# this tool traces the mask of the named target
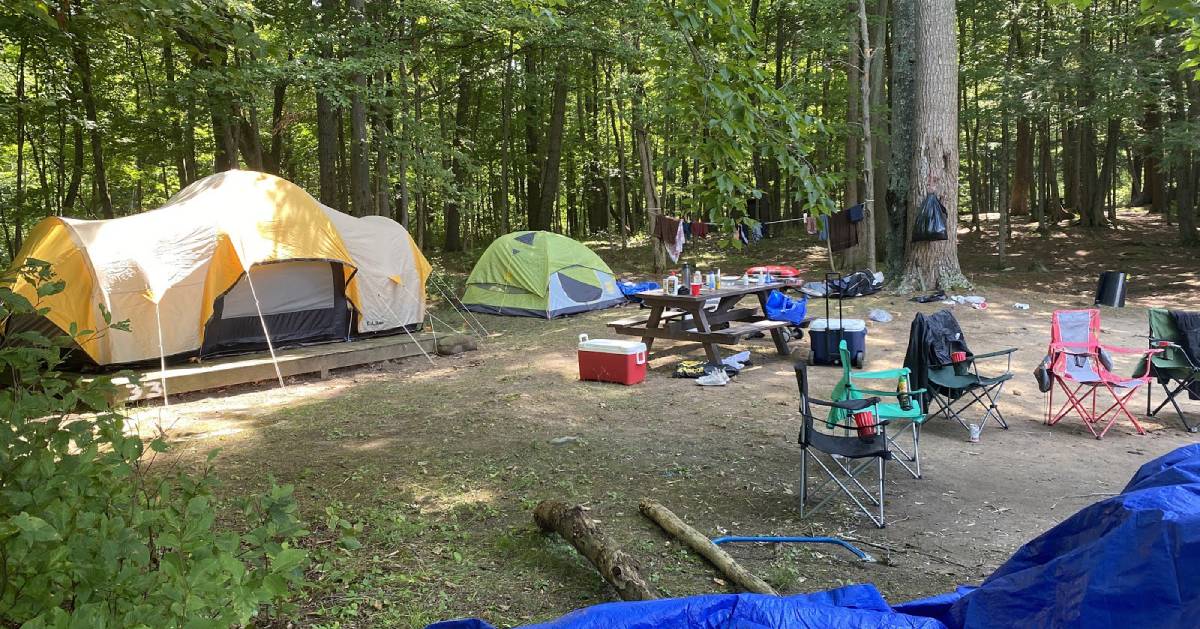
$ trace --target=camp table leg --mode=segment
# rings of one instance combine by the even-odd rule
[[[696,308],[691,312],[697,331],[702,334],[707,334],[712,331],[703,306],[703,302],[700,302]],[[710,363],[716,365],[720,364],[721,358],[716,344],[710,340],[703,343],[707,357]]]
[[[646,329],[658,328],[665,307],[661,305],[654,305],[651,309],[651,313],[646,324]],[[653,344],[654,336],[643,336],[641,341],[645,344],[647,356],[648,356]]]

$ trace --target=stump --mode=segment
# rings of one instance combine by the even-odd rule
[[[630,601],[649,600],[657,598],[641,574],[637,562],[629,555],[618,547],[614,541],[602,532],[586,514],[582,505],[571,506],[560,501],[546,500],[536,506],[533,517],[540,529],[546,532],[556,532],[594,565],[604,579],[613,586],[622,600]]]

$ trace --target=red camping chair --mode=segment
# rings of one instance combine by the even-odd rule
[[[1110,353],[1150,355],[1162,351],[1116,347],[1103,345],[1099,341],[1100,323],[1099,309],[1054,311],[1049,350],[1050,373],[1053,380],[1048,398],[1046,424],[1054,425],[1074,410],[1095,437],[1100,440],[1122,415],[1131,421],[1139,434],[1146,433],[1127,408],[1127,403],[1139,387],[1150,382],[1151,378],[1148,374],[1138,378],[1125,378],[1113,373]],[[1107,391],[1115,401],[1103,412],[1097,413],[1097,396],[1100,391]],[[1056,410],[1054,405],[1055,387],[1066,396],[1060,407]]]

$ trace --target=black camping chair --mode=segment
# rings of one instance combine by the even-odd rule
[[[960,326],[951,312],[945,309],[928,316],[918,313],[910,329],[910,340],[905,362],[914,375],[913,388],[926,390],[929,418],[940,415],[953,419],[969,431],[969,424],[964,414],[977,404],[984,412],[977,425],[980,431],[993,419],[1003,430],[1009,427],[998,406],[1005,384],[1014,376],[1011,366],[1012,356],[1018,349],[1013,348],[982,354],[973,354],[968,347]],[[996,375],[982,375],[979,370],[979,362],[1003,358],[1007,361],[1003,372]],[[955,352],[963,352],[967,358],[956,362],[952,359]]]
[[[876,397],[833,402],[809,398],[808,389],[807,366],[802,361],[794,366],[800,397],[799,411],[802,417],[802,426],[798,440],[801,449],[800,516],[805,517],[810,493],[820,492],[832,481],[877,527],[882,528],[886,525],[884,510],[885,476],[885,463],[892,458],[886,433],[886,420],[878,420],[878,414],[874,410],[880,400]],[[811,409],[812,404],[846,411],[846,423],[814,418]],[[811,491],[808,484],[808,462],[810,458],[829,476]],[[869,490],[859,478],[872,467],[876,467],[878,480],[876,491]],[[854,413],[872,409],[870,424],[855,424]],[[843,436],[818,431],[815,427],[817,421],[838,431],[850,431]],[[808,513],[818,511],[837,493],[831,490]],[[827,454],[829,466],[817,453]]]

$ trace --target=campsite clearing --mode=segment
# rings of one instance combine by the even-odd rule
[[[530,513],[542,498],[586,504],[607,533],[641,561],[650,583],[666,596],[729,590],[717,572],[637,512],[642,497],[659,501],[704,534],[834,534],[856,539],[881,562],[867,565],[835,547],[729,547],[736,560],[782,593],[823,590],[850,582],[873,582],[894,602],[977,582],[1022,544],[1090,502],[1119,491],[1139,464],[1195,439],[1168,414],[1144,421],[1145,437],[1121,422],[1100,442],[1075,421],[1043,426],[1044,400],[1029,374],[1046,347],[1051,310],[1090,305],[1097,272],[1113,265],[1134,274],[1127,308],[1104,310],[1104,338],[1133,347],[1145,342],[1147,305],[1200,308],[1194,258],[1145,251],[1142,241],[1167,228],[1141,212],[1121,218],[1137,227],[1095,240],[1086,232],[1062,234],[1052,242],[1019,235],[1004,266],[996,268],[988,234],[962,234],[964,252],[975,281],[992,305],[988,310],[953,309],[977,352],[1017,345],[1013,382],[1001,404],[1012,429],[986,431],[980,444],[967,443],[961,426],[937,418],[923,431],[921,481],[893,474],[888,485],[889,528],[878,530],[841,501],[811,519],[800,520],[797,505],[796,387],[789,359],[777,356],[769,338],[748,342],[755,363],[726,387],[711,389],[669,376],[679,354],[653,358],[647,382],[633,387],[577,382],[574,348],[579,333],[604,338],[608,321],[637,313],[634,309],[604,310],[561,319],[484,318],[494,335],[477,351],[427,364],[421,359],[335,373],[329,380],[299,379],[282,391],[269,386],[231,388],[221,397],[190,396],[166,410],[149,403],[133,410],[142,423],[172,425],[173,456],[199,467],[209,451],[219,447],[218,469],[231,509],[236,496],[265,485],[269,476],[297,485],[297,496],[315,534],[309,545],[319,559],[309,576],[316,586],[293,619],[305,626],[415,626],[460,615],[479,615],[503,625],[553,617],[575,608],[615,598],[592,568],[559,538],[538,533]],[[910,318],[945,306],[916,304],[885,293],[846,302],[847,316],[863,318],[872,307],[888,310],[896,320],[870,324],[870,369],[897,366],[903,358]],[[822,249],[787,250],[793,239],[777,239],[748,251],[706,254],[728,269],[763,260],[787,260],[804,269],[822,268]],[[620,275],[645,267],[645,260],[596,247]],[[840,370],[812,367],[814,393],[831,388]],[[329,526],[342,520],[361,528],[356,543],[338,545],[349,529]],[[1047,255],[1049,248],[1074,255]]]

